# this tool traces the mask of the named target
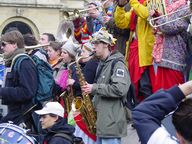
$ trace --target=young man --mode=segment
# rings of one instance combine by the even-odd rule
[[[1,38],[1,49],[3,50],[4,54],[5,68],[6,66],[5,74],[5,78],[3,86],[0,89],[0,96],[2,99],[2,104],[8,105],[8,114],[1,120],[1,124],[3,122],[13,121],[15,123],[13,124],[18,124],[18,125],[23,122],[27,124],[27,128],[30,128],[31,114],[32,110],[29,109],[33,106],[32,101],[32,100],[36,93],[37,89],[37,75],[36,68],[34,64],[29,58],[24,60],[20,63],[20,68],[15,65],[19,59],[19,58],[20,57],[16,58],[19,54],[23,54],[25,52],[24,47],[24,39],[22,35],[19,31],[12,31],[4,34]]]
[[[190,98],[183,100],[186,96],[192,93],[192,81],[190,81],[185,83],[178,86],[175,86],[167,90],[161,90],[155,93],[146,99],[135,108],[132,113],[134,124],[135,127],[137,131],[142,144],[188,144],[192,143],[192,130],[191,132],[192,126],[192,99]],[[176,131],[177,139],[171,136],[164,127],[161,126],[161,122],[164,118],[166,115],[175,110],[176,108],[176,110],[173,114],[173,120],[172,120],[174,127],[175,125]]]
[[[42,45],[45,44],[47,44],[51,41],[55,41],[55,38],[53,34],[49,33],[43,33],[40,37],[39,43]]]
[[[111,48],[113,44],[113,37],[108,32],[103,29],[94,34],[92,42],[94,44],[94,48],[95,54],[100,60],[97,70],[95,79],[95,83],[82,86],[82,91],[88,94],[92,94],[94,96],[93,99],[97,114],[96,130],[97,140],[97,144],[121,144],[121,137],[126,136],[127,132],[127,124],[125,116],[125,110],[122,102],[126,95],[130,84],[130,78],[124,62],[124,58],[122,54],[118,52],[112,53]],[[118,59],[117,63],[116,63],[113,68],[112,64],[115,59]]]
[[[34,54],[38,56],[38,57],[46,62],[48,62],[48,58],[47,51],[48,46],[51,41],[55,41],[55,38],[53,34],[49,33],[43,33],[40,37],[39,44],[42,45],[46,45],[39,48],[41,49],[34,50],[32,54]]]
[[[67,123],[66,119],[63,118],[64,112],[64,108],[57,102],[49,102],[40,110],[35,111],[40,117],[41,126],[45,135],[43,143],[48,144],[71,144],[71,141],[68,139],[61,136],[56,136],[56,134],[60,134],[63,133],[67,135],[72,138],[75,130],[76,129],[72,126],[67,124]]]

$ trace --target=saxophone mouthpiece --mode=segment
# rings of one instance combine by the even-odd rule
[[[92,56],[97,52],[94,51],[88,56]]]

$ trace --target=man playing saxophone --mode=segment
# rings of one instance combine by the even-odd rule
[[[108,33],[105,29],[101,29],[96,33],[94,34],[92,42],[94,46],[95,55],[100,59],[96,74],[95,81],[93,84],[85,84],[82,88],[82,92],[93,95],[93,102],[96,109],[97,117],[96,126],[97,144],[121,144],[121,137],[126,136],[127,132],[127,124],[125,114],[125,110],[122,102],[128,91],[130,83],[130,78],[124,60],[124,56],[118,52],[112,52],[111,47],[114,43],[112,35]],[[112,69],[112,63],[116,58],[117,62]]]

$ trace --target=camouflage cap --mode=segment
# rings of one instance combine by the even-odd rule
[[[113,45],[114,45],[116,40],[117,39],[113,38],[113,36],[109,33],[108,32],[105,28],[101,28],[99,31],[93,34],[93,37],[91,41],[93,44],[98,41],[101,41],[108,44],[112,46]]]

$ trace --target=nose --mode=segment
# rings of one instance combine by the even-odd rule
[[[40,119],[40,122],[44,121],[43,120],[42,116]]]

